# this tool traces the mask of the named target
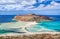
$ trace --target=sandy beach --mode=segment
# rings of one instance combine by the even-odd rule
[[[52,32],[53,31],[49,32],[30,32],[25,29],[33,26],[30,25],[34,25],[38,23],[34,22],[14,22],[16,23],[10,22],[12,23],[3,23],[2,26],[4,27],[5,26],[5,28],[3,29],[11,30],[13,28],[14,29],[18,29],[19,30],[15,32],[26,32],[24,33],[10,33],[0,34],[0,38],[3,39],[43,39],[41,38],[46,39],[54,39],[52,38],[57,39],[59,39],[60,35],[60,32],[54,32],[56,31]],[[44,30],[48,30],[49,29],[45,29],[45,28],[41,26],[42,28],[41,27],[40,31]],[[22,30],[20,30],[21,27]],[[5,25],[10,25],[8,26]],[[12,30],[14,31],[16,30]],[[3,24],[4,24],[4,25],[3,26]],[[16,24],[17,24],[17,25],[16,26]],[[12,27],[12,25],[13,25],[13,26]]]
[[[10,28],[17,28],[18,29],[18,32],[20,32],[18,28],[22,28],[22,31],[21,32],[25,32],[25,33],[5,33],[5,34],[2,34],[0,36],[6,36],[7,34],[9,37],[10,35],[14,35],[15,36],[15,35],[31,35],[31,34],[44,34],[45,33],[45,34],[60,34],[60,32],[30,32],[26,30],[25,28],[31,27],[31,25],[34,25],[37,24],[36,22],[22,22],[22,23],[21,22],[17,22],[14,24],[14,26],[7,26],[7,28],[5,28],[9,30]],[[6,23],[4,24],[4,27],[5,25],[13,25],[12,21],[11,23]],[[43,28],[39,30],[42,31],[42,30],[48,30]],[[23,23],[26,23],[22,26],[20,25],[20,23],[23,24]],[[17,24],[17,26],[15,24]],[[20,25],[20,26],[19,25]],[[17,26],[18,26],[18,27]]]

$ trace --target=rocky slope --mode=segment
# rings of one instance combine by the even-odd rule
[[[17,21],[25,21],[29,22],[36,21],[45,21],[52,20],[52,19],[46,16],[40,16],[33,14],[26,14],[28,15],[20,16],[15,16],[13,19]]]

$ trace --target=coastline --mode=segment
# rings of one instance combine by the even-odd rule
[[[34,25],[38,23],[34,22],[26,22],[24,23],[28,23],[27,24],[23,26],[18,26],[21,28],[23,28],[23,32],[27,32],[25,33],[9,33],[1,34],[0,36],[12,36],[23,35],[30,35],[41,34],[60,34],[60,32],[54,32],[56,31],[52,32],[29,32],[26,30],[25,29],[26,27],[30,27],[30,25]],[[20,22],[21,22],[21,21],[20,20]],[[19,22],[18,21],[18,23],[19,23]]]
[[[36,24],[36,22],[22,22],[22,21],[19,21],[19,22],[9,22],[9,23],[2,23],[1,26],[6,27],[6,28],[19,28],[19,27],[28,27],[29,25],[33,25]],[[8,26],[5,25],[8,25]],[[11,26],[10,26],[11,25]],[[9,27],[8,26],[9,26]]]
[[[56,34],[60,34],[60,32],[36,32],[32,33],[10,33],[6,34],[8,33],[0,35],[1,36],[21,36],[19,35],[23,36],[26,35],[27,36],[31,35],[42,34],[52,34],[52,35]]]
[[[46,33],[41,33],[39,34],[31,34],[27,35],[29,34],[21,35],[12,35],[10,34],[11,35],[6,35],[0,36],[0,39],[60,39],[60,34],[56,34]]]

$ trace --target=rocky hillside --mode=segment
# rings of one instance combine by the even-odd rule
[[[28,15],[20,16],[15,16],[13,19],[17,21],[25,21],[29,22],[36,21],[45,21],[52,20],[52,19],[46,16],[40,16],[33,14],[26,14]]]

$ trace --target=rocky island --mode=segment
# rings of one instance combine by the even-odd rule
[[[29,14],[20,16],[19,15],[14,17],[13,19],[17,21],[23,21],[30,22],[37,21],[35,22],[44,21],[52,20],[50,17],[38,15],[32,14]]]

